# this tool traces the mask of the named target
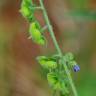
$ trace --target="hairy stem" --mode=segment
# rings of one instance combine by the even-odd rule
[[[64,65],[65,71],[67,75],[69,82],[73,92],[74,96],[78,96],[77,93],[75,86],[72,79],[69,71],[65,61],[64,60],[63,55],[58,43],[54,34],[54,32],[49,19],[45,8],[43,2],[43,0],[40,0],[40,4],[42,8],[43,13],[45,21],[48,27],[48,29],[52,38],[54,44],[57,51],[60,56],[61,58],[62,56],[62,61]]]

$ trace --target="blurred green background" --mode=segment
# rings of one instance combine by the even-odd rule
[[[49,34],[45,33],[46,36],[48,40],[48,47],[41,47],[35,44],[30,40],[28,38],[28,27],[29,25],[27,21],[23,18],[19,12],[21,0],[0,0],[0,96],[51,96],[51,91],[44,76],[43,77],[44,74],[39,64],[38,65],[35,58],[40,55],[44,55],[47,54],[47,55],[55,53],[56,51],[53,44]],[[48,15],[50,19],[53,26],[54,31],[59,44],[63,52],[68,52],[70,51],[74,53],[76,57],[76,59],[81,68],[81,71],[73,74],[73,78],[78,91],[79,96],[96,96],[96,0],[44,0],[44,3],[48,13]],[[37,11],[36,15],[41,24],[44,25],[44,21],[41,12]],[[38,3],[39,0],[34,0]]]

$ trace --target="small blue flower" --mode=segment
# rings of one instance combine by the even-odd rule
[[[80,71],[80,67],[77,65],[76,64],[73,68],[74,72],[76,72]]]

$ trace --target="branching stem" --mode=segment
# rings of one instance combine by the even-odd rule
[[[48,29],[52,38],[53,42],[58,53],[62,59],[63,65],[64,63],[64,68],[66,73],[71,87],[73,92],[74,96],[78,96],[76,89],[71,76],[65,61],[63,57],[62,51],[61,50],[57,41],[52,27],[49,19],[45,8],[43,2],[43,0],[40,0],[40,4],[42,8],[43,13],[45,21],[48,27]]]

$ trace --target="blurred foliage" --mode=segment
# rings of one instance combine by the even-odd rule
[[[82,10],[86,9],[86,6],[89,2],[89,0],[71,0],[71,1],[73,8],[76,8],[78,10]]]
[[[80,81],[78,85],[78,88],[79,96],[96,96],[96,91],[95,93],[96,87],[96,75],[95,74],[90,72],[91,71],[87,72],[89,71],[85,72],[80,78]]]

